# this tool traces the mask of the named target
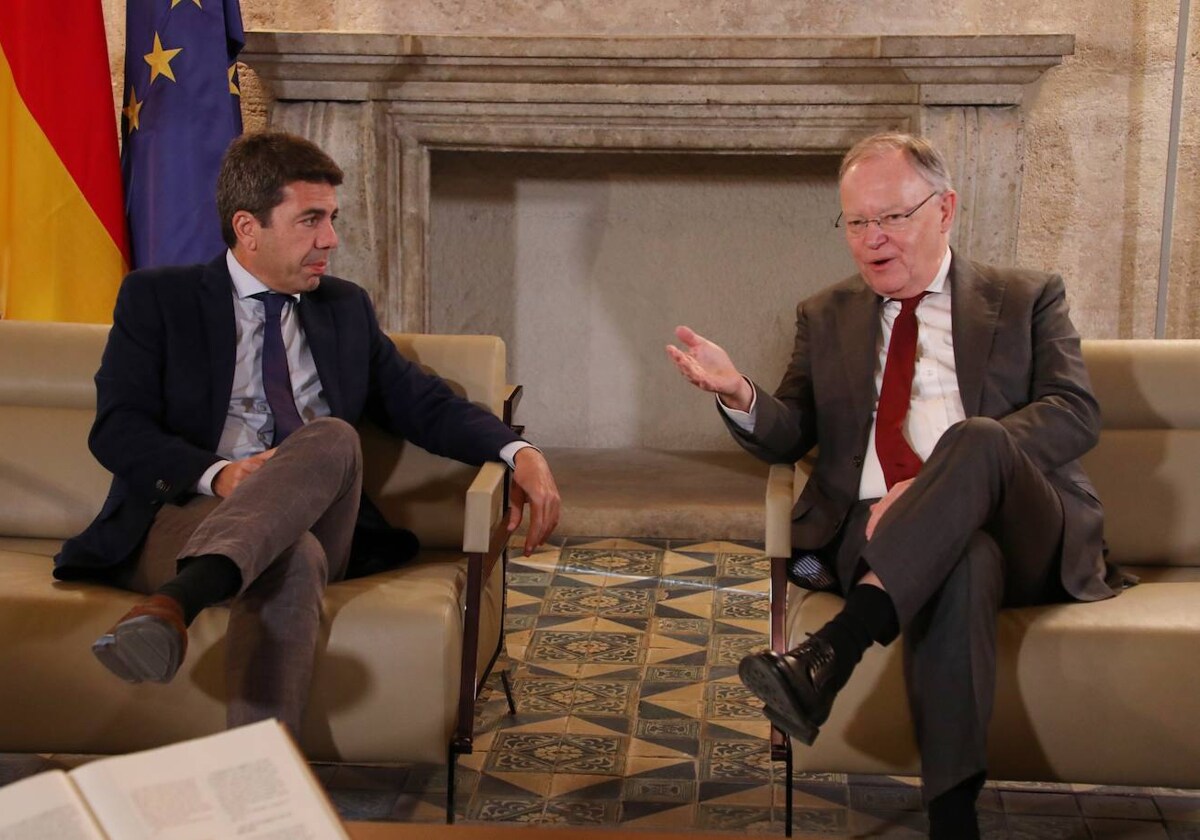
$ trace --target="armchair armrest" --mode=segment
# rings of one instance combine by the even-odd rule
[[[523,385],[506,385],[504,392],[502,419],[504,423],[514,430],[518,434],[522,434],[523,430],[523,426],[518,427],[514,425],[515,412],[523,394]]]
[[[467,557],[467,576],[464,602],[462,651],[457,721],[451,744],[451,755],[472,753],[473,744],[474,703],[483,680],[491,669],[500,651],[499,646],[481,675],[477,669],[483,587],[498,563],[505,563],[505,548],[508,538],[504,514],[507,466],[498,462],[488,462],[481,467],[466,493],[464,516],[463,550]]]
[[[791,556],[791,513],[795,498],[794,492],[795,468],[794,464],[773,464],[770,468],[767,481],[765,505],[765,553],[771,557],[782,557],[787,558]]]
[[[504,510],[504,489],[507,467],[499,462],[488,462],[482,466],[466,493],[464,520],[463,551],[467,553],[489,554],[495,528],[502,518]]]

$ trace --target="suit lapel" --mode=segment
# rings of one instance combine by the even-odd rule
[[[843,364],[848,385],[859,416],[869,419],[874,409],[875,393],[875,368],[878,356],[879,314],[879,296],[862,281],[855,287],[839,290],[838,294],[844,297],[841,305],[837,307],[837,329],[838,352]]]
[[[336,326],[327,305],[323,305],[309,294],[303,294],[301,298],[299,309],[300,320],[314,360],[327,403],[333,416],[344,417],[344,409],[341,399],[338,370],[339,357]]]
[[[987,367],[1004,289],[1004,282],[985,283],[969,262],[952,254],[949,282],[951,289],[952,331],[956,371],[964,410],[967,417],[977,416],[980,412],[984,375]]]
[[[212,446],[216,448],[223,429],[233,385],[236,350],[235,314],[233,310],[232,283],[225,258],[224,254],[207,265],[201,279],[200,306],[207,342],[211,397],[209,430],[213,435]]]

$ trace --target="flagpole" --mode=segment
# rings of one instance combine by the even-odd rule
[[[1182,100],[1190,11],[1190,0],[1181,0],[1178,22],[1177,46],[1168,145],[1168,153],[1165,189],[1155,327],[1155,339],[1165,339],[1171,251],[1175,203]]]

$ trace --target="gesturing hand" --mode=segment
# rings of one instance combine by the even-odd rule
[[[524,553],[527,557],[548,538],[558,524],[561,503],[558,489],[548,464],[540,451],[532,447],[523,447],[514,456],[514,468],[510,493],[510,506],[507,529],[511,534],[521,523],[525,503],[530,505],[530,521],[524,545]]]
[[[686,378],[700,389],[717,394],[729,408],[742,411],[748,410],[753,398],[753,390],[747,381],[739,372],[724,349],[685,326],[678,326],[675,331],[676,336],[687,348],[686,352],[672,345],[666,347],[667,354]]]
[[[274,455],[277,450],[273,448],[253,456],[229,463],[219,471],[212,481],[212,489],[215,495],[222,498],[226,498],[250,475],[258,470]]]

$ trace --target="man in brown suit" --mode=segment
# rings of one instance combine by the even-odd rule
[[[1101,504],[1077,459],[1096,443],[1100,418],[1058,275],[995,268],[960,259],[948,246],[957,201],[942,157],[927,141],[907,135],[885,134],[859,142],[845,157],[840,173],[841,225],[860,273],[816,294],[798,305],[793,357],[775,396],[766,394],[738,371],[722,348],[682,326],[676,332],[687,351],[671,346],[667,352],[691,383],[716,394],[723,418],[740,444],[764,461],[793,463],[819,444],[815,469],[793,511],[793,540],[798,554],[813,555],[847,598],[843,610],[831,622],[786,655],[764,652],[744,658],[738,672],[778,728],[810,745],[863,652],[873,644],[889,644],[904,629],[906,679],[922,761],[923,790],[933,838],[978,838],[975,801],[986,775],[986,735],[995,689],[995,617],[1001,606],[1108,598],[1114,594],[1103,553]]]

